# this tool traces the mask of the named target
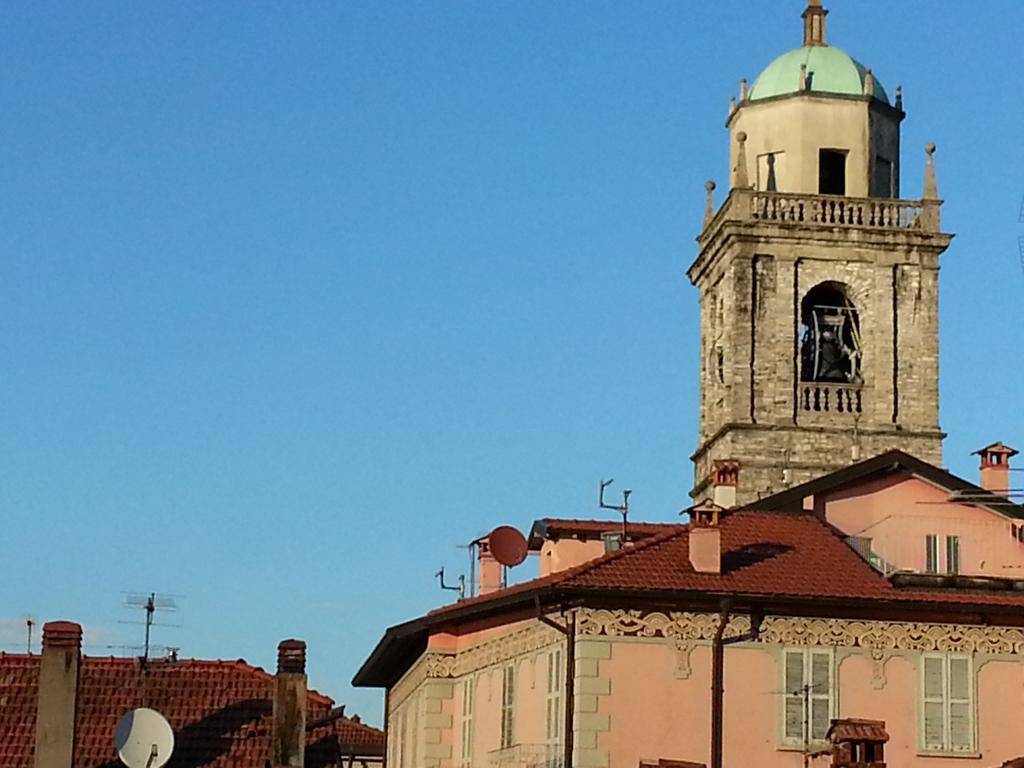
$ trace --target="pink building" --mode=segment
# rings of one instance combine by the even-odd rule
[[[1011,577],[1024,562],[1024,508],[902,452],[892,451],[733,511],[711,503],[692,508],[689,524],[635,524],[622,541],[620,523],[547,519],[536,523],[529,540],[543,576],[465,600],[389,629],[355,678],[355,684],[386,688],[388,758],[391,768],[523,766],[634,766],[670,761],[793,768],[831,764],[830,729],[868,720],[886,734],[885,762],[893,766],[995,766],[1024,753],[1018,724],[1024,719],[1024,581]],[[730,498],[733,470],[713,489],[720,501]]]

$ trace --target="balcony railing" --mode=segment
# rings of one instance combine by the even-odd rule
[[[821,382],[800,382],[800,405],[802,410],[806,412],[818,412],[844,414],[853,416],[863,413],[863,390],[861,385],[841,384],[833,384]]]
[[[784,224],[796,224],[892,231],[919,231],[929,233],[940,232],[940,200],[906,200],[887,198],[862,198],[842,196],[757,191],[752,189],[733,189],[723,204],[707,224],[701,237],[703,242],[726,221],[754,221]]]
[[[759,220],[892,229],[920,227],[923,208],[922,202],[877,198],[851,198],[839,196],[809,195],[755,192],[752,196],[752,218]]]

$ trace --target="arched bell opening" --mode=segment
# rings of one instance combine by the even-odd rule
[[[849,297],[848,287],[843,283],[828,281],[817,285],[807,292],[801,303],[801,381],[858,384],[862,382],[862,343],[858,311]]]

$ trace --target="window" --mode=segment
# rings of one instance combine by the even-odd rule
[[[972,661],[970,657],[948,654],[930,654],[922,656],[921,675],[921,746],[924,751],[937,752],[975,752],[975,722]]]
[[[463,683],[462,713],[461,726],[461,765],[465,768],[471,768],[473,755],[473,717],[475,686],[475,681],[473,677],[467,677]]]
[[[846,151],[822,148],[819,152],[819,194],[846,195],[845,179],[846,161]]]
[[[950,575],[956,575],[960,573],[960,543],[959,536],[946,536],[946,573]]]
[[[547,654],[546,722],[545,740],[546,746],[546,768],[558,768],[561,764],[562,753],[560,739],[563,714],[561,705],[563,669],[561,649],[554,649]]]
[[[515,667],[511,665],[503,668],[503,680],[501,706],[500,741],[500,747],[504,749],[514,745],[514,713],[515,691]]]
[[[831,649],[789,649],[784,652],[783,745],[803,748],[811,743],[824,740],[835,711],[834,672],[834,655]]]
[[[938,536],[933,534],[926,535],[926,559],[925,572],[931,574],[935,574],[939,572],[938,554]]]
[[[827,382],[842,384],[862,384],[862,350],[859,314],[849,295],[848,285],[828,280],[815,286],[806,293],[801,302],[801,325],[800,338],[801,360],[801,377],[802,381]]]

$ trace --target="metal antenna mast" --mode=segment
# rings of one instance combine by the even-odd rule
[[[181,627],[181,624],[158,623],[154,619],[156,611],[177,612],[178,606],[175,597],[181,597],[181,595],[160,595],[154,592],[147,593],[124,593],[124,606],[131,608],[142,608],[146,614],[143,622],[123,621],[118,623],[145,624],[145,637],[142,660],[144,665],[149,659],[151,630],[152,626],[173,627]]]
[[[619,512],[622,516],[622,524],[623,544],[628,534],[628,525],[629,497],[632,491],[628,489],[623,491],[623,503],[620,505],[615,505],[607,504],[604,499],[604,490],[613,483],[614,479],[600,482],[599,503],[600,508]]]

